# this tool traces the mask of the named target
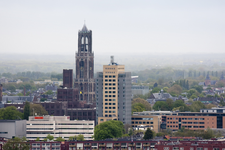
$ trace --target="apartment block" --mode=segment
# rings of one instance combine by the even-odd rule
[[[61,137],[67,140],[71,136],[73,136],[81,134],[84,136],[85,140],[92,140],[92,137],[94,133],[94,126],[95,122],[93,121],[88,121],[82,120],[84,121],[76,120],[70,120],[70,116],[30,116],[26,126],[27,138],[29,140],[35,140],[38,136],[42,141],[49,134],[53,136],[55,137],[53,138]]]
[[[111,57],[111,63],[108,65],[104,65],[103,68],[103,72],[99,72],[97,73],[97,77],[95,81],[96,85],[95,84],[96,90],[96,120],[98,124],[109,120],[119,120],[121,121],[125,124],[131,124],[131,73],[129,72],[125,72],[125,67],[124,65],[120,65],[114,62],[113,57]]]

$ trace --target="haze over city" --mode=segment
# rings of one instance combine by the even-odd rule
[[[111,1],[92,0],[84,1],[55,1],[51,0],[47,1],[31,1],[27,0],[19,1],[14,0],[10,1],[0,1],[0,54],[33,54],[46,55],[51,54],[69,55],[74,56],[75,51],[77,51],[77,34],[85,22],[87,28],[93,31],[93,50],[96,55],[104,54],[109,55],[117,55],[126,53],[133,54],[183,54],[190,53],[194,54],[211,53],[224,53],[225,47],[224,43],[225,35],[225,19],[225,1],[221,0],[212,1],[210,0],[202,0],[196,1],[192,0],[186,1],[175,0],[169,1],[165,0],[157,1],[140,0],[142,1],[127,0],[121,1],[117,0]]]

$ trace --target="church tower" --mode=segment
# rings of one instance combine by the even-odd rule
[[[79,101],[85,101],[88,103],[94,103],[95,101],[95,93],[94,70],[94,54],[92,51],[92,31],[87,29],[86,25],[84,24],[83,28],[78,33],[78,51],[75,55],[75,59],[76,69],[75,67],[76,73],[76,78],[74,82],[74,87],[79,89]]]

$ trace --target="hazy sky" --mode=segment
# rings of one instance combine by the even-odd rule
[[[63,54],[74,55],[74,52],[77,51],[77,42],[78,30],[82,29],[85,20],[88,29],[91,29],[93,34],[93,51],[97,54],[105,53],[103,54],[126,53],[124,52],[141,54],[148,53],[152,54],[157,53],[204,53],[225,53],[225,0],[69,0],[0,0],[0,53],[20,53],[43,54]]]

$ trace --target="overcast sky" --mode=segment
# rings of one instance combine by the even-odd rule
[[[69,0],[0,0],[0,53],[15,53],[42,54],[62,54],[73,55],[77,48],[78,30],[82,29],[85,19],[87,28],[92,30],[93,37],[93,51],[97,54],[129,53],[136,54],[134,53],[143,54],[148,53],[152,54],[173,53],[225,53],[225,0]]]

